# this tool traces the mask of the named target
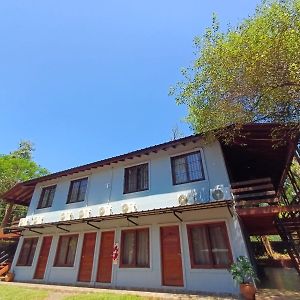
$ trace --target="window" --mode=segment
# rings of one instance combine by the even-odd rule
[[[120,267],[146,268],[150,267],[149,266],[149,232],[148,228],[143,228],[145,229],[127,230],[122,231],[121,238],[121,256]]]
[[[232,256],[225,223],[213,223],[210,224],[187,225],[187,229],[188,235],[191,264],[191,268],[225,268],[229,267],[232,262]]]
[[[68,195],[68,199],[67,203],[72,203],[84,201],[87,187],[88,179],[89,178],[85,178],[81,179],[72,181],[71,182]]]
[[[174,185],[179,184],[202,180],[204,180],[204,173],[203,168],[200,151],[195,152],[173,157],[171,158],[171,162],[173,182]]]
[[[42,191],[37,208],[39,209],[44,208],[51,207],[52,205],[53,200],[56,188],[56,185],[52,186],[51,186],[43,188]]]
[[[124,177],[124,193],[129,193],[134,192],[143,191],[148,189],[148,163],[128,168],[125,168]]]
[[[36,248],[37,242],[38,242],[38,238],[24,238],[22,246],[17,263],[17,266],[31,266],[32,264]]]
[[[71,267],[73,266],[75,257],[78,238],[78,235],[66,235],[64,236],[60,236],[58,245],[56,255],[54,266],[59,267]]]

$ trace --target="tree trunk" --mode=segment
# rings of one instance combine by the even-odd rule
[[[265,248],[267,254],[270,258],[274,258],[274,252],[272,248],[271,244],[268,238],[268,236],[264,235],[265,236],[261,236],[261,240]]]
[[[7,226],[9,219],[11,215],[14,204],[12,203],[7,203],[6,208],[5,214],[2,221],[1,226],[2,228]]]

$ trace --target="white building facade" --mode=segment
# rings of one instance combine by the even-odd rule
[[[71,284],[100,287],[174,290],[200,292],[229,293],[238,294],[238,289],[228,271],[229,266],[240,255],[248,256],[246,247],[239,223],[231,206],[230,184],[220,144],[216,141],[210,144],[204,144],[200,136],[193,136],[155,146],[87,165],[49,175],[30,182],[33,192],[26,218],[20,220],[19,227],[22,233],[12,266],[16,281]]]

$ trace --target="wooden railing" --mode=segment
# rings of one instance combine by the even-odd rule
[[[270,177],[266,178],[263,178],[232,183],[231,185],[232,189],[231,190],[236,207],[239,208],[260,207],[272,205],[278,205],[279,200],[276,196],[275,190]]]

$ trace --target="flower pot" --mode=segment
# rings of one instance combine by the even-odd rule
[[[14,277],[14,274],[10,272],[9,272],[5,275],[4,280],[5,282],[9,282],[13,281]]]
[[[240,284],[240,292],[243,298],[243,299],[247,300],[251,300],[255,299],[256,288],[255,287],[252,283],[246,283],[244,284]]]

